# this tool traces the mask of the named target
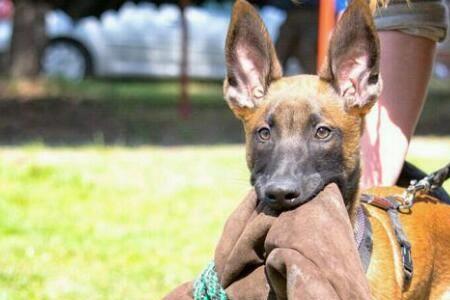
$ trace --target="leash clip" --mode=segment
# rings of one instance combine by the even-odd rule
[[[402,212],[409,211],[412,206],[413,206],[415,198],[418,193],[429,193],[434,187],[431,182],[432,181],[432,177],[428,176],[419,181],[417,180],[411,180],[409,187],[403,192],[402,197],[402,203],[399,207],[399,211]]]

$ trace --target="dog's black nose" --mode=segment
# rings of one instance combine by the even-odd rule
[[[267,186],[265,190],[265,194],[266,202],[270,205],[276,207],[290,207],[295,204],[296,200],[300,195],[300,190],[298,186],[293,182],[285,181],[281,181],[283,182],[278,182],[272,183]]]

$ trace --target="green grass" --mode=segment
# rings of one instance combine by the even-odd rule
[[[0,77],[0,98],[11,98],[40,99],[50,98],[59,99],[85,100],[101,102],[106,102],[119,105],[124,102],[144,105],[165,106],[172,106],[178,103],[180,95],[180,86],[178,80],[174,79],[161,80],[151,79],[129,80],[109,79],[88,79],[78,82],[74,82],[56,78],[50,79],[46,79],[42,78],[34,82],[20,81]],[[206,81],[192,80],[189,84],[188,92],[193,105],[203,105],[214,106],[223,102],[222,87],[222,81]]]
[[[26,148],[7,148],[0,151],[0,189],[0,250],[0,299],[159,299],[166,292],[180,282],[194,277],[211,256],[224,219],[245,193],[248,187],[243,153],[241,147],[187,148],[148,148],[136,149],[92,147],[76,149],[52,149],[38,146]]]
[[[243,148],[239,146],[191,147],[150,147],[134,148],[93,146],[76,148],[51,148],[37,145],[25,147],[7,147],[0,150],[0,299],[158,299],[181,282],[195,277],[211,258],[224,221],[249,188]],[[420,166],[430,171],[446,163],[450,149],[450,139],[416,140],[410,158]],[[427,146],[434,152],[432,156],[425,150]]]

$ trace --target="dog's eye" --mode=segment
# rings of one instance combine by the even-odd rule
[[[316,138],[321,139],[325,139],[329,137],[331,133],[331,129],[327,127],[323,126],[321,126],[317,128],[315,135]]]
[[[266,141],[270,139],[271,135],[270,129],[266,127],[262,127],[264,128],[259,129],[257,133],[258,133],[258,136],[261,140]]]

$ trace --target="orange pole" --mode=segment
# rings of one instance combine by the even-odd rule
[[[325,58],[327,54],[330,35],[335,25],[336,20],[335,5],[335,0],[320,0],[319,9],[318,47],[317,68],[320,69]]]

